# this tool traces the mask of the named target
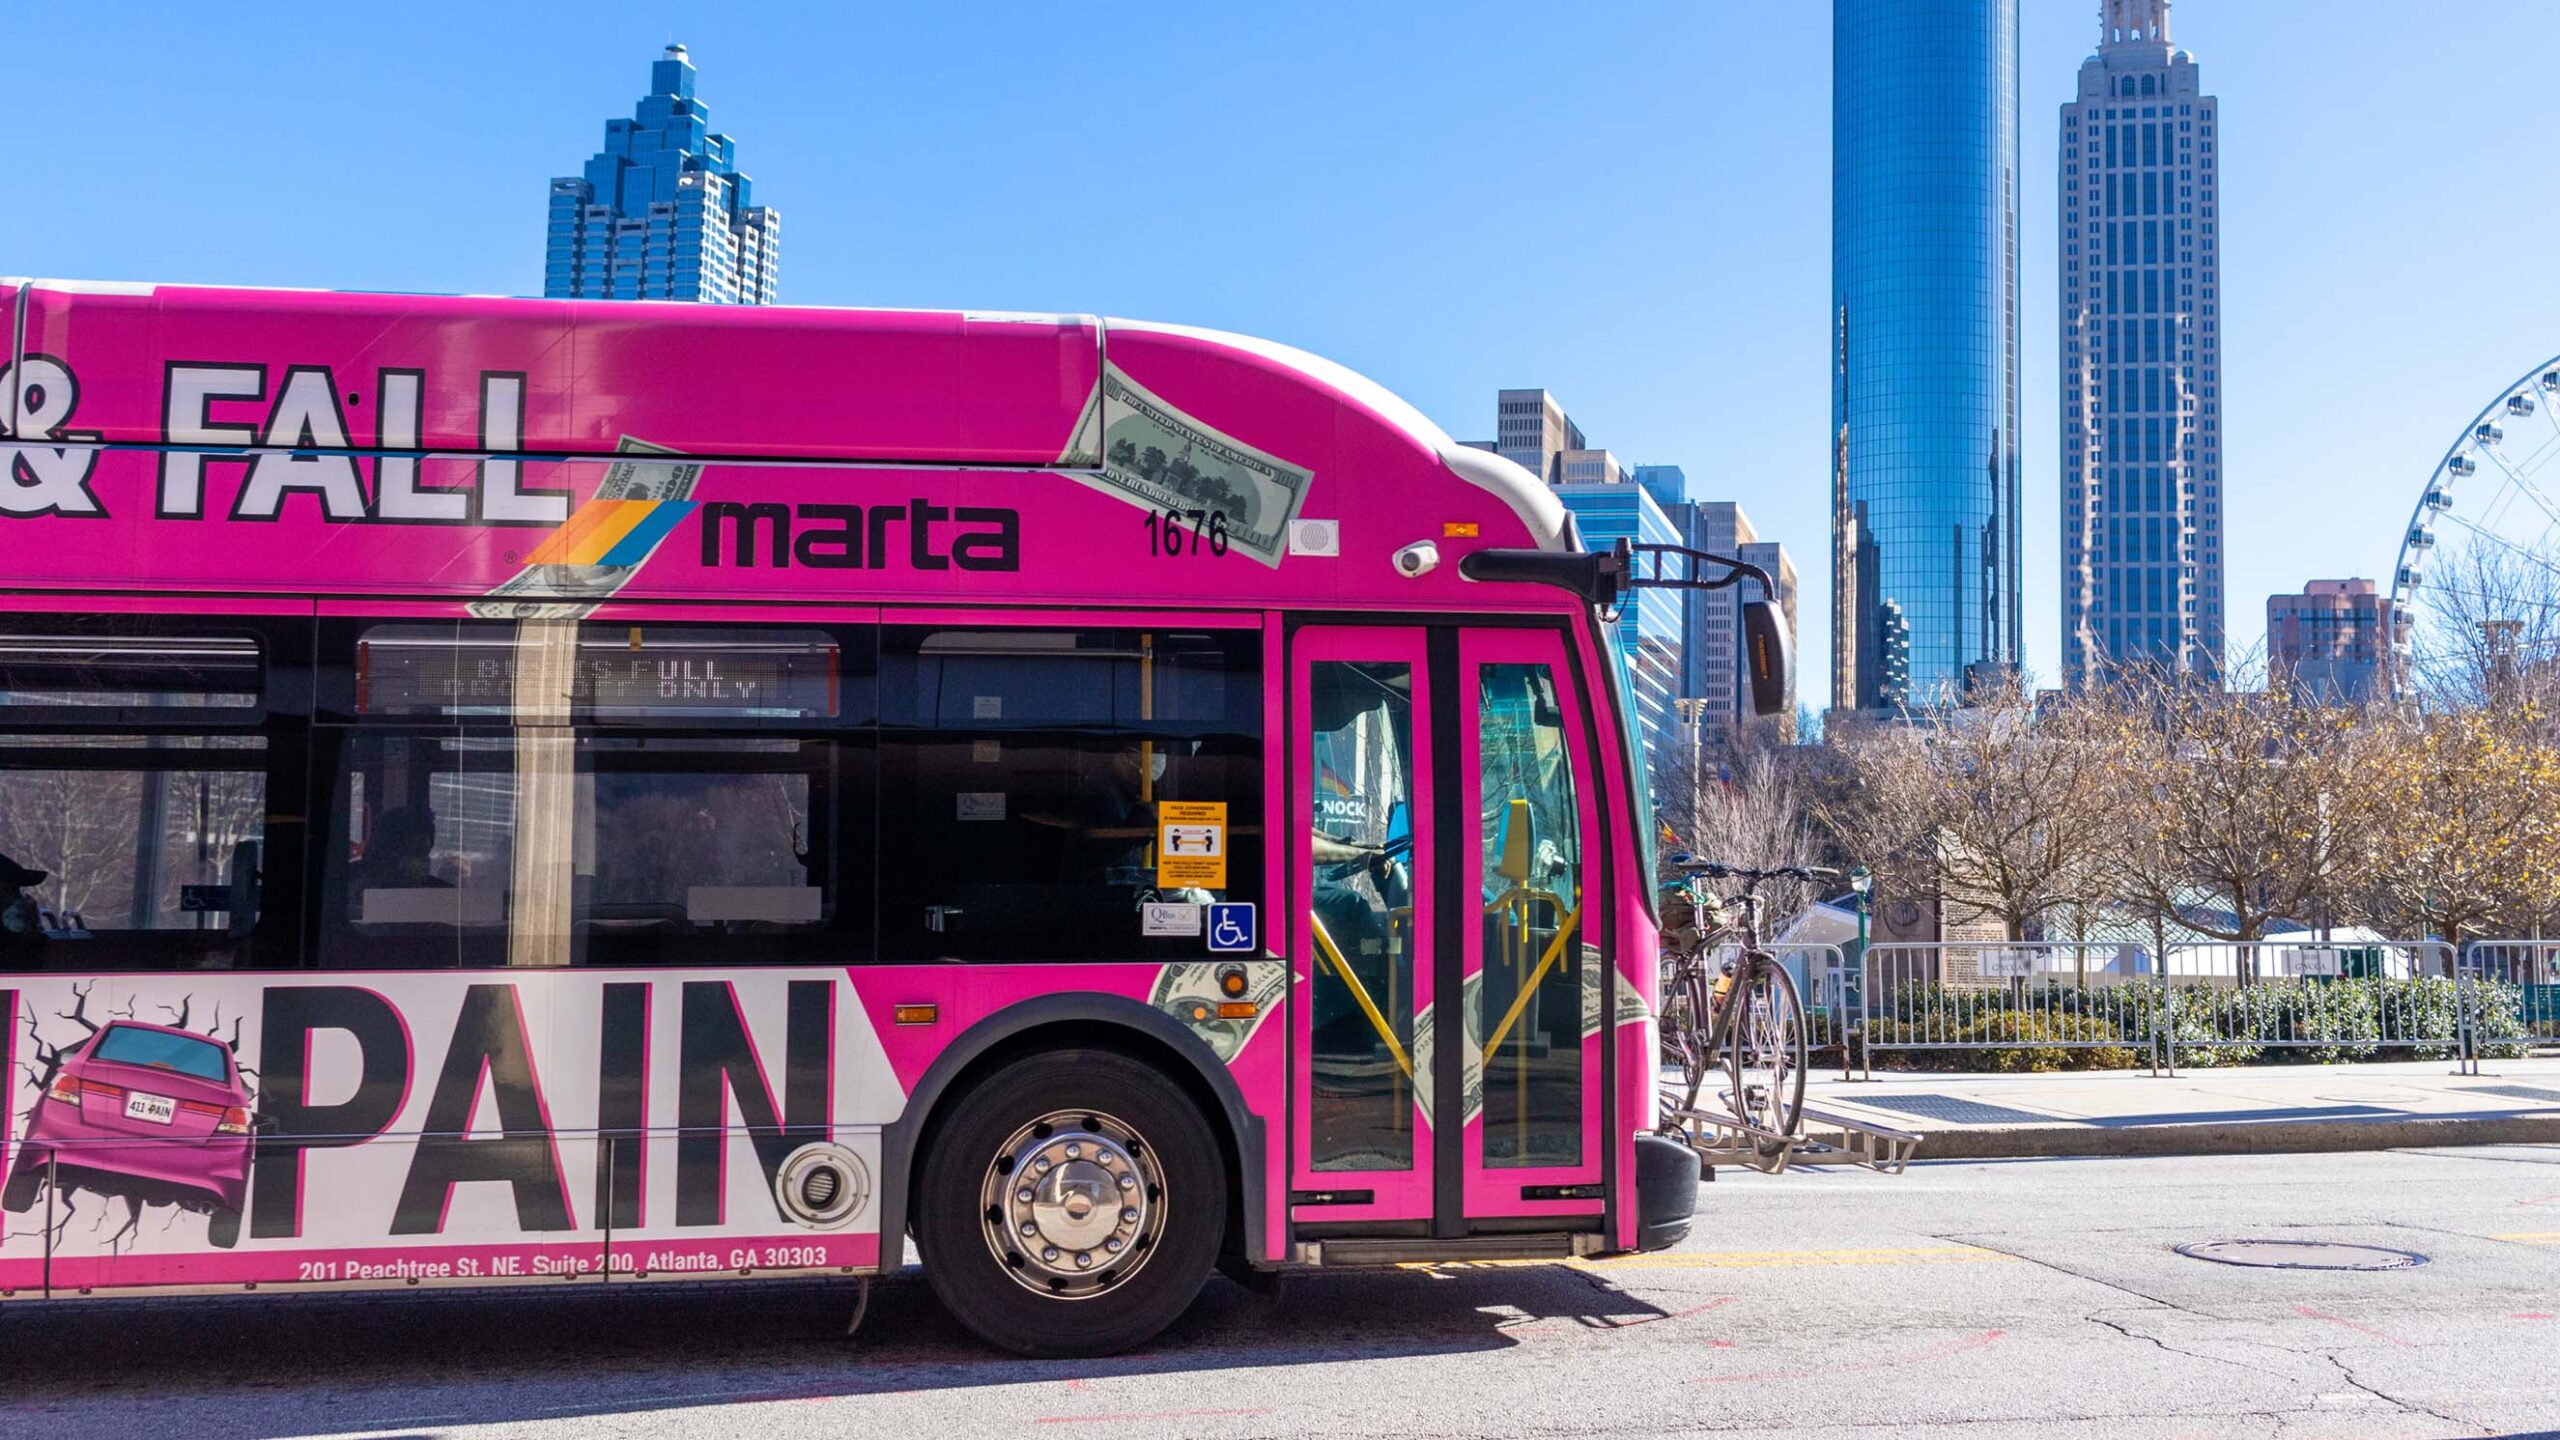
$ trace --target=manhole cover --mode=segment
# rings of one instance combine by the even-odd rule
[[[2228,1240],[2184,1244],[2173,1247],[2178,1254],[2201,1260],[2242,1267],[2342,1271],[2383,1271],[2410,1268],[2428,1263],[2428,1257],[2412,1252],[2371,1246],[2315,1241],[2265,1240]]]

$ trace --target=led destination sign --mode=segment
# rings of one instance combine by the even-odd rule
[[[783,630],[729,631],[689,628],[666,631],[587,625],[549,635],[507,627],[479,633],[442,626],[387,625],[371,628],[359,643],[357,711],[368,717],[423,716],[582,720],[665,718],[827,719],[837,715],[838,647],[824,632]]]

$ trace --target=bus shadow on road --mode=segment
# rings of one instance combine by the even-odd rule
[[[993,1351],[958,1327],[914,1272],[877,1283],[858,1334],[844,1335],[856,1292],[850,1284],[736,1282],[529,1293],[469,1292],[77,1302],[9,1307],[0,1317],[0,1415],[19,1425],[56,1416],[104,1432],[120,1408],[134,1415],[182,1401],[201,1434],[393,1433],[402,1429],[1050,1383],[1068,1387],[1117,1378],[1494,1351],[1669,1319],[1663,1310],[1571,1265],[1337,1273],[1298,1277],[1280,1297],[1264,1297],[1217,1279],[1178,1323],[1143,1350],[1102,1359],[1036,1360]]]

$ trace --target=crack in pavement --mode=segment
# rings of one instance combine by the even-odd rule
[[[2163,1351],[2170,1354],[2227,1365],[2258,1375],[2289,1382],[2296,1378],[2275,1367],[2256,1364],[2230,1356],[2218,1355],[2179,1347],[2158,1336],[2140,1332],[2121,1322],[2108,1318],[2105,1311],[2097,1311],[2084,1316],[2083,1320],[2111,1330],[2127,1338],[2146,1341]],[[2178,1307],[2164,1307],[2174,1311]]]
[[[2081,1271],[2022,1251],[2007,1249],[1983,1239],[1948,1234],[1936,1238],[1987,1250],[2078,1280],[2118,1292],[2150,1304],[2209,1321],[2222,1318],[2193,1308],[2161,1296],[2152,1295],[2115,1281]]]
[[[2497,1434],[2496,1430],[2473,1421],[2449,1414],[2386,1392],[2361,1380],[2348,1363],[2334,1352],[2325,1352],[2325,1356],[2348,1385],[2408,1413],[2421,1414],[2454,1426],[2466,1428],[2472,1435],[2489,1436]]]

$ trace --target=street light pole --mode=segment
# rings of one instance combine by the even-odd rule
[[[1857,1003],[1862,1018],[1865,1010],[1864,963],[1869,942],[1870,895],[1873,884],[1872,873],[1862,864],[1852,866],[1848,878],[1854,897],[1858,926],[1854,964],[1859,978]],[[1842,1046],[1844,1080],[1849,1079],[1851,1062],[1847,1017],[1850,1000],[1845,972],[1841,992],[1842,1022],[1839,1028]]]
[[[1709,701],[1701,697],[1679,697],[1672,701],[1680,723],[1688,732],[1689,752],[1688,841],[1692,851],[1703,854],[1708,849],[1703,832],[1703,794],[1702,749],[1703,720]]]

